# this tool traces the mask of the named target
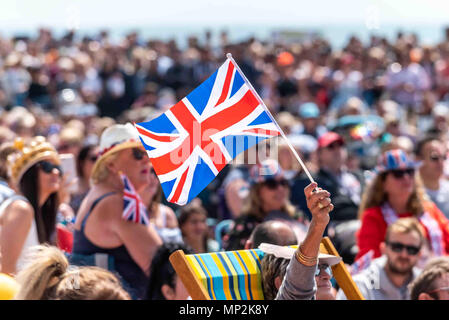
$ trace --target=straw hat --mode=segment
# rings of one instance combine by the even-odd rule
[[[42,136],[36,136],[26,143],[22,138],[15,138],[14,144],[15,152],[8,156],[7,163],[8,174],[13,185],[17,186],[25,172],[35,164],[43,160],[53,159],[58,164],[60,164],[59,156],[55,148]]]
[[[120,124],[116,124],[104,130],[101,136],[98,157],[96,161],[92,170],[92,176],[96,172],[103,161],[109,156],[119,151],[129,148],[142,147],[137,131],[134,126],[130,123],[126,123],[125,125]]]

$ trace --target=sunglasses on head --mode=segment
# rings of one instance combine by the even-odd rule
[[[387,245],[391,248],[393,252],[399,253],[403,251],[403,249],[406,249],[408,255],[416,255],[420,251],[420,247],[405,245],[401,243],[397,242],[387,242]]]
[[[146,152],[138,148],[132,148],[132,153],[135,160],[139,160],[138,161],[143,159],[146,153]]]
[[[63,172],[60,166],[47,161],[42,161],[38,163],[38,167],[44,172],[48,174],[52,173],[53,169],[57,169],[59,171],[59,175],[62,176],[63,174]]]
[[[399,170],[395,170],[389,171],[394,177],[398,179],[402,178],[406,175],[413,177],[415,172],[415,169],[411,168],[409,169]]]
[[[269,188],[270,189],[276,189],[280,185],[284,187],[288,187],[289,185],[288,181],[285,179],[275,180],[277,179],[270,178],[263,182],[263,185]]]
[[[328,275],[332,277],[332,270],[330,266],[326,264],[319,264],[315,272],[315,277],[319,276],[322,270],[326,272]]]

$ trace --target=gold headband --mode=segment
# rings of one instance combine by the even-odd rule
[[[7,162],[8,174],[13,184],[17,185],[25,172],[35,164],[42,160],[51,158],[59,164],[59,156],[55,148],[42,136],[36,136],[28,144],[21,138],[17,138],[14,143],[15,152],[8,156]]]

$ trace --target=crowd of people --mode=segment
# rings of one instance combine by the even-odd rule
[[[202,37],[191,36],[183,49],[175,42],[141,38],[138,33],[127,34],[120,42],[113,42],[107,31],[82,38],[72,31],[57,39],[50,30],[40,29],[36,37],[0,38],[0,261],[1,283],[13,290],[15,299],[185,299],[189,297],[168,261],[169,254],[178,249],[193,253],[254,248],[260,237],[279,245],[301,244],[301,257],[283,261],[268,257],[264,265],[272,273],[265,282],[267,298],[344,299],[344,295],[331,280],[330,263],[319,259],[316,239],[328,235],[348,267],[369,256],[371,260],[354,278],[366,299],[443,299],[448,297],[449,211],[449,28],[442,43],[423,46],[416,35],[400,33],[392,40],[373,35],[366,44],[353,35],[343,48],[333,48],[326,39],[319,37],[305,41],[249,39],[238,43],[230,43],[225,31],[220,36],[220,45],[213,45],[210,31]],[[311,182],[282,138],[269,145],[276,156],[251,163],[249,154],[263,144],[248,150],[221,171],[211,184],[185,207],[166,202],[160,184],[132,123],[149,121],[167,110],[205,80],[223,63],[229,51],[263,100],[313,176],[323,203],[311,204]],[[123,173],[132,182],[149,214],[147,223],[134,223],[123,219]],[[76,162],[76,179],[67,174],[61,155],[71,155]],[[297,289],[293,273],[304,275],[304,291]],[[67,290],[74,277],[82,290]],[[73,236],[73,243],[62,243],[67,231]],[[7,275],[17,280],[18,286],[11,285]],[[269,228],[277,229],[271,237]]]

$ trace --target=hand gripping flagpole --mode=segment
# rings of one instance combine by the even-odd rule
[[[249,87],[251,90],[255,95],[259,102],[264,108],[267,113],[273,122],[278,128],[280,132],[282,137],[284,138],[293,154],[296,158],[297,160],[300,164],[310,181],[311,183],[315,182],[307,168],[301,159],[289,140],[286,136],[282,129],[275,120],[271,113],[261,98],[248,80],[236,62],[233,58],[231,53],[227,53],[226,57],[232,61],[238,71],[239,71],[243,78],[245,82]]]

